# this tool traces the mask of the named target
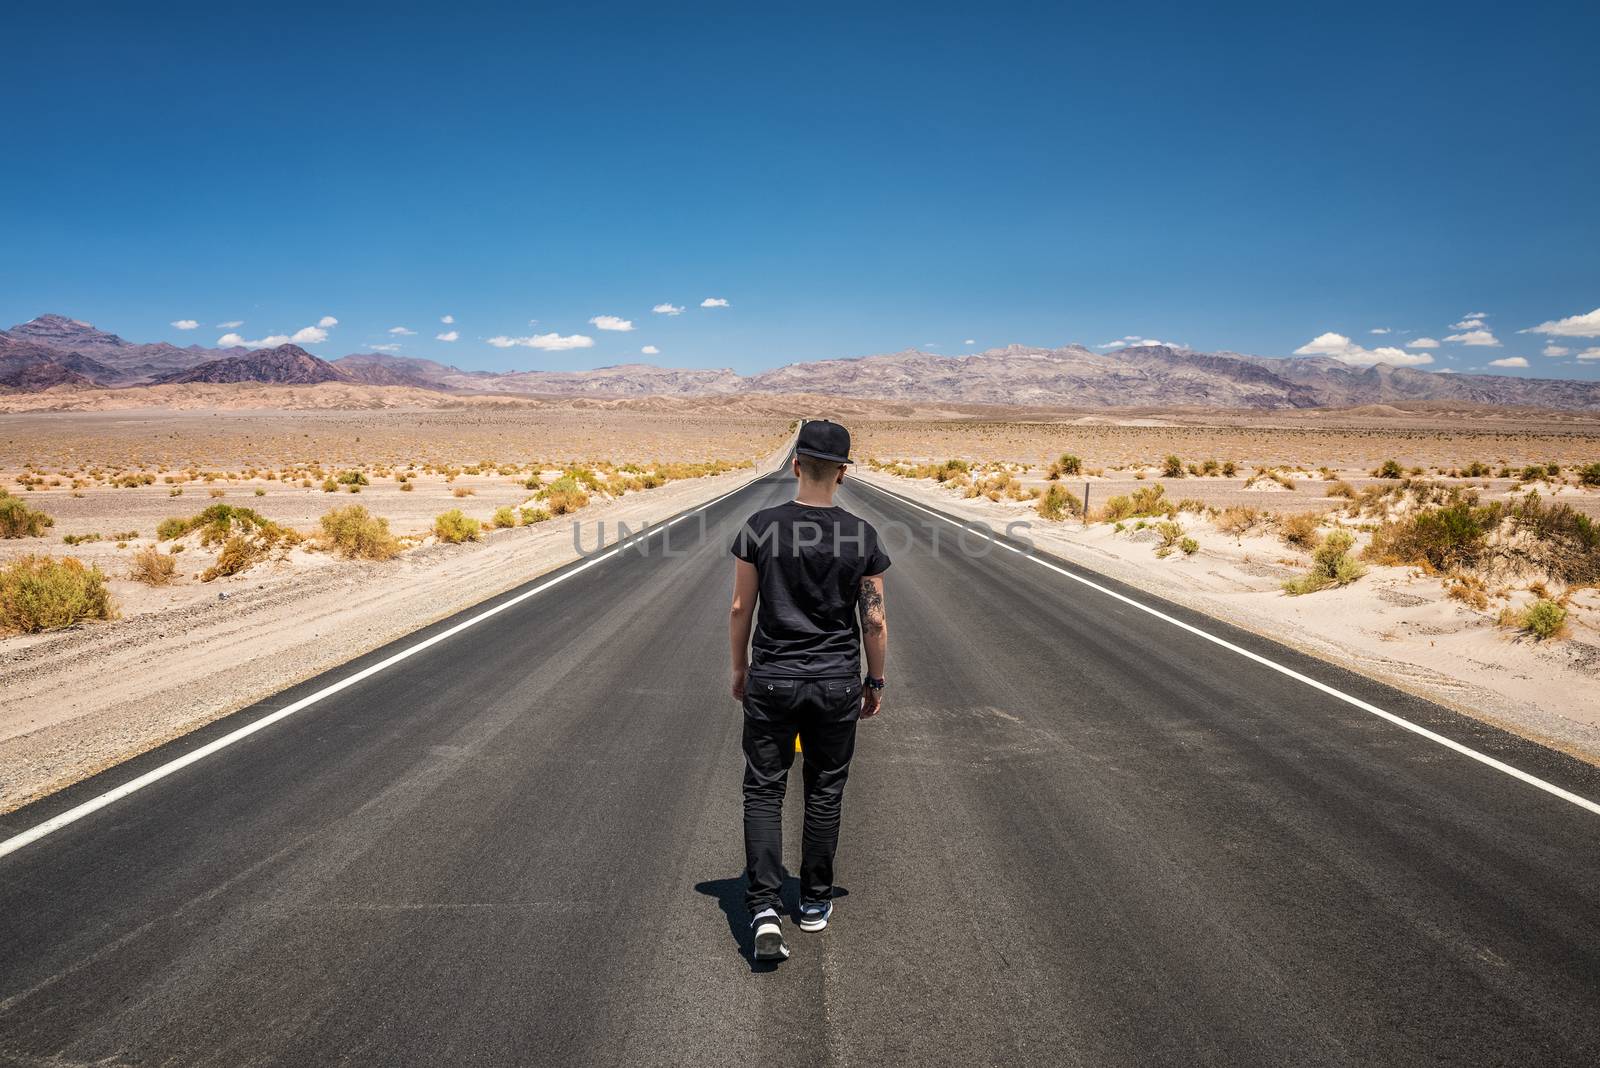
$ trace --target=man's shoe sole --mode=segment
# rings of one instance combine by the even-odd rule
[[[819,919],[808,919],[802,918],[797,922],[800,930],[813,933],[825,929],[828,925],[831,915],[831,909],[830,914],[826,914]]]
[[[781,961],[787,959],[789,955],[789,951],[779,930],[758,933],[755,937],[754,950],[754,959],[758,961]]]

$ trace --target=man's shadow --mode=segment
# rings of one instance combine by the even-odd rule
[[[750,964],[752,972],[771,972],[782,962],[755,962],[753,934],[745,904],[746,881],[742,874],[731,878],[699,882],[694,888],[697,892],[716,899],[724,914],[738,951]],[[786,922],[786,936],[791,939],[800,896],[799,879],[786,870],[780,892],[785,903],[780,910]],[[833,892],[835,900],[848,896],[848,890],[836,885]]]

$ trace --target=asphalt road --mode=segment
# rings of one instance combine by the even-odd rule
[[[794,958],[774,971],[751,966],[741,904],[739,711],[726,693],[727,541],[745,513],[788,497],[793,483],[774,476],[736,495],[649,544],[620,554],[0,860],[0,1063],[27,1065],[922,1064],[1594,1065],[1600,1058],[1600,817],[1006,552],[964,555],[941,524],[874,490],[850,485],[840,503],[912,533],[889,572],[890,688],[883,717],[864,726],[846,799],[835,923],[820,936],[791,931]],[[1173,607],[1171,613],[1593,799],[1600,779],[1585,765]],[[0,821],[4,838],[388,655],[391,647]],[[798,842],[798,797],[785,830]]]

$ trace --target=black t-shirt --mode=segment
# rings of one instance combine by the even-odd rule
[[[731,549],[737,558],[755,565],[759,578],[758,612],[752,645],[751,674],[769,677],[859,677],[861,641],[857,607],[862,578],[883,573],[891,564],[872,525],[840,507],[822,507],[790,502],[757,512],[746,521]]]

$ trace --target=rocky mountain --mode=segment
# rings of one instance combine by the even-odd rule
[[[455,367],[425,359],[390,355],[384,353],[367,352],[351,354],[332,361],[331,365],[343,375],[353,381],[371,385],[400,386],[438,390],[451,388],[443,384],[446,377],[466,374]]]
[[[349,381],[333,365],[311,354],[294,344],[285,344],[275,348],[256,350],[245,355],[213,360],[188,369],[170,372],[155,379],[153,385],[196,382],[205,383],[236,383],[249,382],[283,384],[307,384]]]
[[[1313,392],[1263,368],[1235,358],[1194,353],[1162,347],[1136,347],[1103,354],[1076,345],[1052,349],[1013,345],[969,355],[946,357],[911,349],[893,354],[792,364],[748,378],[743,388],[772,392],[803,392],[894,400],[1084,406],[1088,407],[1202,405],[1260,408],[1314,407],[1319,403]]]
[[[47,314],[0,334],[0,353],[10,389],[40,389],[55,385],[121,386],[173,382],[345,383],[461,393],[584,396],[601,398],[706,397],[802,394],[904,404],[997,404],[1042,407],[1203,407],[1281,409],[1415,402],[1437,402],[1600,410],[1600,382],[1441,373],[1389,366],[1357,367],[1328,358],[1271,358],[1227,352],[1202,353],[1162,346],[1136,346],[1102,353],[1076,345],[1042,348],[1015,345],[954,357],[913,350],[870,356],[794,363],[747,377],[728,369],[684,369],[633,363],[580,371],[468,371],[432,360],[371,352],[351,354],[329,363],[292,344],[260,351],[134,344],[79,320]]]
[[[21,382],[39,383],[26,388],[47,388],[54,384],[70,383],[75,384],[120,385],[124,377],[112,368],[74,352],[61,352],[33,342],[18,339],[4,331],[0,331],[0,364],[6,369],[0,372],[0,380],[14,388],[24,388]],[[33,369],[24,374],[23,368]]]
[[[74,353],[93,360],[115,373],[112,379],[95,379],[105,385],[125,385],[149,381],[165,373],[192,367],[211,360],[245,353],[243,348],[213,349],[197,345],[181,347],[166,343],[136,344],[82,321],[55,314],[47,314],[4,331],[14,340],[28,342],[62,353]]]

